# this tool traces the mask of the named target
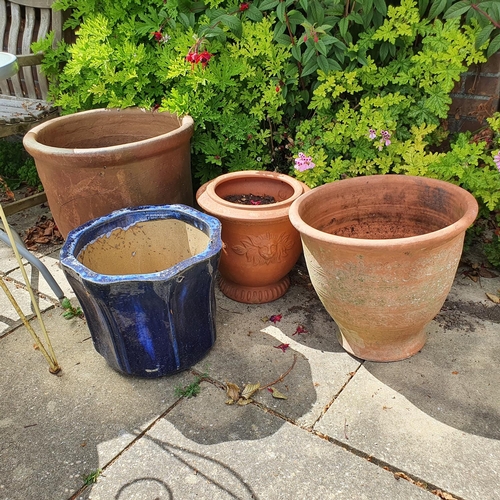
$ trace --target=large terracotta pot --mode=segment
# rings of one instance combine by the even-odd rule
[[[224,246],[219,267],[220,275],[219,285],[222,292],[233,300],[246,303],[265,303],[281,297],[286,291],[290,284],[288,273],[295,264],[302,250],[299,233],[294,229],[288,217],[289,207],[307,188],[304,184],[287,175],[263,171],[241,171],[220,176],[202,186],[196,194],[198,203],[205,212],[218,218],[222,224],[222,238]],[[243,205],[224,200],[227,195],[252,194],[258,196],[269,195],[275,197],[276,203],[265,205]]]
[[[193,133],[194,123],[190,116],[181,118],[169,113],[158,113],[135,108],[125,110],[111,109],[101,109],[82,112],[53,119],[38,125],[26,134],[23,141],[26,150],[34,157],[38,173],[46,194],[52,214],[65,239],[69,231],[94,218],[105,215],[117,209],[143,205],[183,204],[193,205],[193,196],[190,157],[190,139]]]
[[[426,326],[440,310],[451,287],[462,251],[465,231],[473,222],[478,212],[478,205],[473,196],[461,188],[446,182],[420,177],[388,175],[361,177],[339,181],[316,188],[295,201],[290,210],[290,220],[300,232],[308,269],[313,285],[323,304],[340,328],[338,340],[347,351],[362,359],[377,361],[393,361],[410,357],[422,348],[426,340]]]

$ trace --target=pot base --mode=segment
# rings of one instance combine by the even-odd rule
[[[337,334],[337,339],[341,346],[349,353],[356,357],[367,361],[382,362],[389,362],[398,361],[409,358],[419,352],[425,345],[427,338],[426,328],[408,338],[403,338],[404,341],[397,343],[393,340],[386,344],[378,345],[374,343],[370,345],[366,345],[358,334],[351,332],[346,336],[354,340],[349,342],[344,333],[340,328]],[[358,343],[352,336],[358,337]]]
[[[290,286],[290,277],[287,275],[277,282],[272,284],[260,287],[254,286],[247,286],[238,284],[219,276],[219,287],[223,294],[235,301],[244,303],[255,304],[267,303],[275,300],[283,296]]]

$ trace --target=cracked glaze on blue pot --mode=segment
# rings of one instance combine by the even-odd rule
[[[61,262],[64,272],[84,311],[96,350],[102,355],[113,368],[126,374],[152,378],[174,373],[189,368],[205,356],[212,346],[216,338],[214,280],[222,247],[220,222],[215,218],[183,205],[167,205],[163,206],[145,206],[120,210],[88,222],[70,232],[61,252]],[[203,250],[160,271],[141,274],[101,274],[82,264],[80,256],[99,241],[106,241],[114,230],[133,233],[143,222],[176,220],[198,229],[208,237]],[[167,249],[169,244],[168,236],[156,233]],[[114,261],[114,249],[110,247],[109,258]],[[171,241],[171,246],[179,242]]]

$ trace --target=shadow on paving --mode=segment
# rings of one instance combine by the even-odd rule
[[[174,390],[176,385],[183,385],[192,381],[192,375],[185,373],[155,380],[146,380],[124,376],[111,369],[100,355],[95,352],[86,324],[81,320],[64,320],[60,308],[44,313],[44,320],[62,371],[59,376],[51,375],[41,353],[33,349],[33,342],[24,326],[2,338],[0,344],[3,354],[0,358],[0,370],[2,374],[2,390],[0,394],[0,444],[1,496],[14,500],[49,498],[56,499],[67,498],[82,486],[84,478],[90,473],[103,466],[125,447],[146,424],[160,415],[177,400]]]
[[[440,313],[428,328],[429,335],[428,340],[422,351],[409,359],[392,363],[364,362],[365,368],[380,381],[400,393],[421,410],[432,417],[448,425],[465,432],[493,439],[500,439],[500,401],[498,394],[500,383],[500,371],[497,364],[500,359],[500,306],[457,300],[447,300]]]

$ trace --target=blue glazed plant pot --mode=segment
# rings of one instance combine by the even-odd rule
[[[190,368],[207,354],[216,339],[214,281],[222,246],[220,221],[184,205],[164,205],[122,209],[88,222],[70,232],[61,252],[61,262],[64,272],[84,311],[96,350],[103,356],[111,367],[125,374],[151,378],[170,374]]]

